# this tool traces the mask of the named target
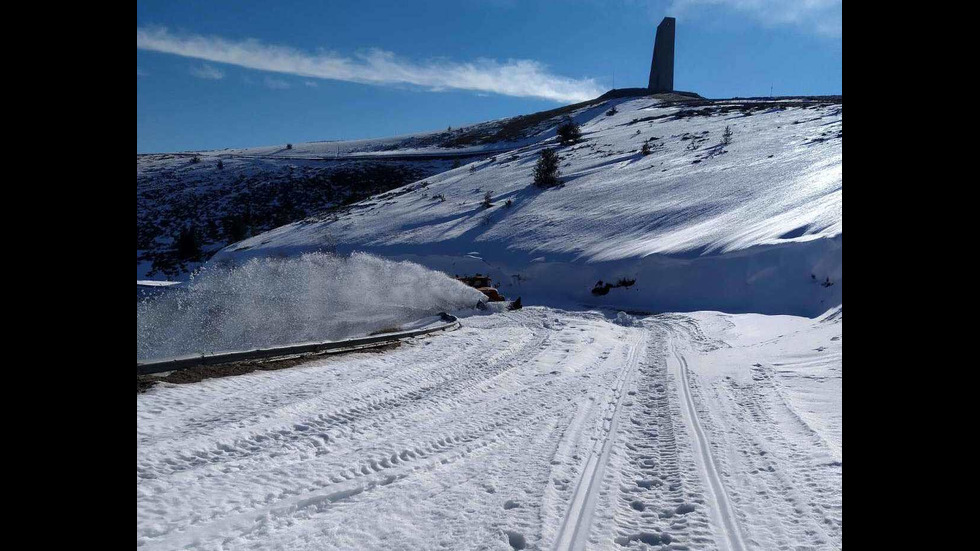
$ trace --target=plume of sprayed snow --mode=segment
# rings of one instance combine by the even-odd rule
[[[409,262],[394,262],[359,252],[344,258],[319,252],[291,258],[256,258],[237,266],[211,266],[198,273],[185,287],[137,303],[137,359],[141,360],[292,344],[309,341],[336,340],[395,326],[437,313],[474,306],[483,294],[443,274]]]
[[[640,325],[639,321],[634,316],[630,315],[625,312],[619,311],[614,321],[617,325],[628,327],[634,327]]]

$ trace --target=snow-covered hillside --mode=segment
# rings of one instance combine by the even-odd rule
[[[314,215],[328,216],[334,210],[474,160],[486,159],[497,151],[513,149],[545,139],[563,115],[584,113],[604,102],[598,100],[528,115],[496,120],[460,128],[380,139],[283,144],[265,147],[170,154],[137,154],[137,280],[149,277],[185,278],[218,249],[247,237]]]
[[[354,202],[426,176],[450,169],[453,162],[443,159],[396,160],[335,159],[314,161],[303,159],[229,155],[223,151],[183,155],[142,155],[137,157],[137,279],[167,277],[184,279],[214,252],[243,238]],[[183,250],[178,244],[182,233],[191,237]]]
[[[461,331],[410,341],[395,351],[316,360],[304,366],[182,385],[161,384],[137,398],[137,546],[146,549],[658,549],[838,549],[842,547],[842,318],[839,309],[819,319],[703,312],[638,318],[532,307],[520,311],[465,318]]]
[[[552,132],[539,132],[523,146],[373,197],[314,222],[293,223],[247,239],[218,253],[214,260],[234,262],[257,255],[295,254],[335,246],[341,252],[366,251],[389,257],[410,259],[449,273],[490,273],[506,294],[554,304],[594,304],[661,311],[714,309],[732,312],[788,313],[814,316],[842,302],[842,108],[841,100],[737,100],[666,103],[650,98],[626,98],[582,106],[571,113],[582,126],[583,141],[560,149],[563,186],[542,191],[532,184],[532,171],[542,148],[558,146]],[[597,280],[612,281],[634,279],[637,283],[597,297],[590,292]],[[649,156],[639,153],[644,141],[652,146]],[[732,129],[730,144],[722,143],[726,127]],[[488,192],[492,206],[482,205]]]

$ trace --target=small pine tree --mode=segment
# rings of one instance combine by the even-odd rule
[[[294,147],[293,146],[291,143],[287,143],[286,145],[286,149],[289,150],[290,150]]]
[[[194,155],[191,159],[191,164],[196,164],[201,162],[201,160],[199,156],[198,155]]]
[[[175,245],[177,257],[181,260],[197,260],[201,254],[201,248],[200,239],[196,226],[190,225],[182,228],[179,233],[175,241]]]
[[[557,129],[557,134],[559,141],[562,145],[567,145],[575,143],[581,139],[581,131],[579,126],[570,118],[566,117],[564,121]]]
[[[487,191],[484,196],[482,203],[481,203],[484,208],[489,208],[493,206],[492,199],[492,195],[490,191]]]
[[[222,228],[227,239],[231,242],[237,242],[242,240],[249,236],[250,230],[248,223],[245,217],[240,215],[229,215],[222,220]]]
[[[546,188],[554,187],[560,184],[559,157],[555,150],[550,148],[546,148],[542,150],[534,171],[534,183],[537,187]]]
[[[222,170],[223,170],[224,166],[223,161],[219,159],[217,163],[217,169]]]
[[[730,127],[726,125],[726,128],[722,136],[722,145],[728,145],[732,142],[733,132]]]
[[[645,141],[642,146],[640,152],[643,156],[648,156],[651,152],[651,148],[648,141]]]

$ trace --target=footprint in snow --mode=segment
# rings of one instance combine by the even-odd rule
[[[508,542],[512,548],[516,550],[520,550],[525,549],[527,544],[526,539],[523,535],[515,531],[509,530],[505,532],[508,538]]]

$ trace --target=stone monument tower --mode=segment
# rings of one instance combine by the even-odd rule
[[[650,91],[656,93],[673,91],[674,57],[675,29],[675,17],[665,17],[657,28],[648,87]]]

